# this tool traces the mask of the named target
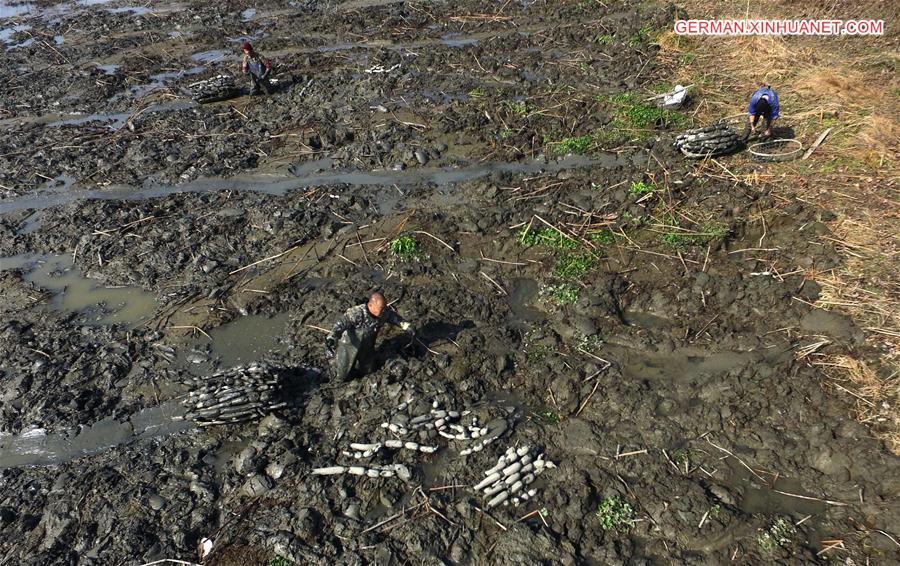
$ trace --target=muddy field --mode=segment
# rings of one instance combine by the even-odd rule
[[[552,564],[893,563],[900,559],[900,461],[850,416],[853,399],[824,392],[813,354],[847,352],[877,360],[850,319],[816,308],[819,287],[804,275],[839,262],[823,221],[830,213],[785,195],[742,186],[727,175],[731,157],[700,165],[672,150],[673,136],[691,124],[691,112],[660,112],[642,102],[666,81],[655,64],[652,30],[668,26],[673,9],[649,2],[266,2],[123,3],[122,1],[0,2],[0,35],[5,53],[0,116],[0,564],[142,564],[167,558],[207,564]],[[182,397],[213,371],[259,361],[277,366],[285,407],[254,423],[203,427],[183,419]],[[382,334],[374,372],[346,383],[329,382],[322,338],[340,314],[378,288],[417,329],[416,340],[392,328]],[[350,443],[377,443],[399,435],[384,426],[433,411],[472,411],[459,422],[502,423],[502,433],[482,450],[424,429],[406,438],[438,451],[382,450],[369,461],[346,456]],[[279,80],[275,94],[201,105],[191,100],[186,85],[221,73],[239,77],[239,43],[248,38],[273,61]],[[538,476],[528,501],[487,508],[490,498],[472,488],[510,447],[529,448],[557,465]],[[404,464],[410,478],[311,474],[315,468],[361,463],[367,466]]]

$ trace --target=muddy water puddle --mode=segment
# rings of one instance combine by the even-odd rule
[[[213,63],[224,60],[224,59],[234,57],[234,54],[229,50],[217,49],[196,53],[190,56],[193,61],[205,64]]]
[[[83,199],[118,200],[140,200],[182,193],[201,193],[228,190],[256,192],[281,196],[292,190],[331,185],[372,186],[385,186],[394,191],[393,185],[405,186],[429,183],[443,187],[484,177],[496,172],[506,172],[514,174],[531,174],[586,167],[615,167],[621,160],[614,154],[597,158],[576,155],[557,160],[546,161],[542,159],[513,163],[485,162],[463,167],[421,167],[402,170],[346,171],[331,171],[332,159],[325,159],[307,162],[290,168],[293,175],[257,173],[223,178],[203,178],[177,185],[165,185],[149,182],[140,187],[114,186],[100,190],[69,191],[62,193],[31,195],[0,202],[0,214],[27,209],[38,210],[67,204]]]
[[[621,358],[620,364],[624,378],[638,380],[663,380],[672,382],[689,381],[711,375],[720,375],[758,359],[759,355],[753,352],[708,352],[685,348],[666,354],[654,354],[644,353]]]
[[[129,92],[130,96],[134,98],[140,98],[149,94],[166,86],[166,81],[175,80],[201,73],[206,70],[206,66],[197,66],[185,70],[160,73],[149,76],[150,82],[130,87]]]
[[[281,313],[271,317],[260,315],[245,316],[207,331],[209,338],[203,336],[186,342],[179,350],[179,354],[176,360],[177,365],[194,373],[205,374],[212,371],[214,365],[221,367],[230,367],[246,364],[263,359],[269,354],[286,350],[287,345],[283,341],[289,319],[289,313]]]
[[[817,495],[809,492],[803,488],[800,481],[792,478],[778,477],[773,486],[753,487],[744,490],[744,494],[739,503],[739,508],[743,511],[750,514],[817,515],[824,513],[828,507],[824,502],[815,499]],[[785,495],[785,493],[795,494],[796,496]],[[739,473],[747,470],[734,470]]]
[[[24,254],[6,258],[0,258],[0,271],[12,269],[21,269],[25,272],[24,279],[40,288],[55,293],[50,302],[51,308],[68,312],[82,312],[88,321],[95,324],[115,324],[126,323],[134,325],[149,318],[154,314],[156,307],[155,295],[136,287],[104,287],[97,281],[85,277],[73,265],[72,256]]]
[[[11,38],[18,32],[27,31],[31,29],[31,26],[25,24],[13,26],[8,28],[0,29],[0,42],[7,44],[12,44],[13,42]]]
[[[193,428],[193,422],[173,421],[173,417],[183,415],[183,410],[177,402],[173,401],[158,406],[144,409],[125,420],[104,419],[91,425],[61,432],[49,432],[41,428],[30,428],[17,435],[0,433],[0,469],[18,467],[56,465],[80,458],[96,455],[111,448],[131,442],[150,439]]]
[[[539,292],[539,285],[534,279],[520,278],[512,281],[511,289],[509,293],[508,302],[510,310],[510,323],[512,327],[525,331],[529,330],[535,323],[544,319],[545,315],[539,310],[531,305],[537,299]]]

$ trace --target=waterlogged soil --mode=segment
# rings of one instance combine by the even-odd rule
[[[641,93],[659,77],[647,31],[672,19],[667,8],[649,3],[424,3],[370,2],[154,3],[0,2],[4,56],[0,161],[0,564],[139,564],[167,558],[199,562],[198,543],[213,541],[205,564],[265,564],[278,556],[298,564],[749,563],[890,563],[898,560],[900,464],[852,415],[855,399],[823,384],[823,354],[873,355],[850,320],[817,307],[819,288],[803,275],[838,265],[821,210],[780,193],[737,184],[723,165],[686,163],[670,147],[675,130],[662,123],[612,147],[569,157],[551,142],[604,129],[617,112],[601,94]],[[507,415],[508,433],[479,452],[461,456],[462,443],[437,438],[435,455],[404,451],[377,455],[376,464],[404,463],[411,479],[311,475],[312,468],[348,463],[348,444],[385,440],[384,423],[410,398],[414,416],[439,404],[486,418]],[[257,423],[201,428],[177,420],[189,377],[257,360],[284,366],[287,407]],[[323,329],[377,288],[416,326],[418,341],[386,328],[371,373],[342,384],[324,374]],[[192,104],[183,89],[190,81],[236,70],[238,45],[246,37],[274,60],[280,81],[275,94],[205,105]],[[540,476],[531,502],[492,509],[470,486],[512,445],[535,445],[559,466]],[[555,246],[528,238],[551,225],[584,236]],[[417,242],[414,252],[398,256],[388,244],[401,234]]]

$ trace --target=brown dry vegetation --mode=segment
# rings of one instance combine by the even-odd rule
[[[695,121],[702,123],[745,112],[746,100],[761,81],[772,85],[779,93],[782,115],[779,126],[790,127],[807,148],[828,127],[832,133],[808,160],[758,165],[742,154],[725,162],[732,173],[751,185],[768,184],[775,192],[812,203],[837,216],[828,223],[844,260],[838,269],[806,274],[823,288],[817,306],[848,313],[867,334],[865,351],[822,354],[814,358],[830,378],[829,388],[837,394],[852,395],[858,404],[856,416],[900,455],[900,270],[898,266],[900,236],[900,89],[897,24],[900,18],[897,2],[810,2],[680,0],[679,17],[706,19],[739,18],[800,18],[884,19],[886,34],[881,37],[680,37],[667,30],[659,36],[660,51],[673,83],[697,84]]]

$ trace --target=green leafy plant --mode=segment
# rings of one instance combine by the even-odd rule
[[[606,245],[610,245],[615,244],[615,237],[612,231],[608,229],[604,229],[598,232],[592,233],[589,235],[589,239],[593,242],[597,244]]]
[[[578,287],[570,284],[563,284],[549,288],[551,289],[549,294],[552,301],[558,305],[562,306],[574,304],[578,299],[580,295],[580,291]]]
[[[698,231],[690,231],[679,228],[678,223],[670,216],[666,215],[663,219],[664,224],[674,227],[662,235],[662,241],[674,249],[682,249],[689,245],[704,245],[714,241],[724,240],[728,235],[730,229],[726,223],[715,221],[711,221],[703,224]]]
[[[691,241],[688,233],[681,229],[677,220],[671,214],[667,213],[661,217],[660,222],[664,225],[672,228],[663,233],[661,240],[666,244],[674,249],[679,250],[684,248]]]
[[[469,97],[474,98],[482,98],[486,96],[486,92],[484,88],[480,87],[476,87],[467,93]]]
[[[689,236],[683,234],[675,231],[670,231],[663,234],[662,241],[669,246],[676,250],[682,249],[691,242]]]
[[[412,236],[408,235],[401,235],[389,243],[389,250],[403,260],[410,260],[416,257],[419,253],[418,244]]]
[[[614,530],[625,531],[631,528],[634,523],[634,510],[632,506],[617,496],[612,496],[605,499],[600,503],[596,516],[599,520],[602,528],[607,531]]]
[[[552,352],[552,348],[550,346],[537,344],[526,346],[525,351],[526,360],[529,362],[537,362],[546,358],[546,356]]]
[[[592,144],[593,140],[590,135],[582,135],[584,136],[568,137],[554,142],[550,142],[550,146],[554,149],[554,151],[561,154],[568,153],[584,153],[588,151]]]
[[[645,129],[658,124],[679,126],[685,123],[686,119],[684,115],[674,111],[645,104],[639,103],[631,106],[625,110],[625,115],[632,125],[636,128]]]
[[[573,250],[577,248],[577,243],[571,238],[561,233],[555,229],[547,227],[545,228],[530,229],[526,226],[520,233],[519,239],[520,243],[526,247],[532,247],[536,245],[544,245],[554,250],[558,251]]]
[[[787,521],[783,518],[778,518],[767,528],[757,530],[757,542],[762,549],[768,552],[772,552],[778,547],[784,547],[792,543],[797,531],[793,524]]]
[[[730,229],[728,225],[722,222],[713,221],[704,224],[701,228],[701,232],[699,235],[703,240],[697,243],[705,243],[716,240],[723,240],[728,236]]]
[[[558,260],[553,269],[553,275],[559,278],[573,280],[579,279],[596,266],[596,259],[588,253],[583,253],[577,254],[573,253],[563,256]]]
[[[596,41],[597,42],[603,44],[609,44],[613,42],[614,41],[614,37],[610,34],[602,34],[597,36]]]
[[[534,413],[536,420],[543,424],[547,425],[554,424],[558,424],[561,420],[560,416],[552,410],[548,409],[545,409]]]
[[[603,340],[599,334],[594,334],[590,335],[581,335],[576,342],[576,347],[588,352],[592,352],[600,349],[603,345]]]
[[[268,561],[267,566],[293,566],[294,562],[284,557],[277,555]]]
[[[613,119],[606,125],[605,129],[595,135],[595,142],[602,144],[621,140],[626,137],[635,137],[639,139],[647,139],[652,133],[652,128],[660,125],[664,127],[672,126],[677,127],[682,126],[687,122],[687,118],[681,113],[647,104],[637,95],[633,93],[623,93],[613,95],[605,94],[595,96],[597,101],[611,105],[614,113]]]
[[[638,31],[636,35],[629,40],[629,45],[636,46],[640,44],[645,41],[655,41],[659,34],[649,27],[643,27]]]
[[[506,104],[513,113],[520,116],[525,116],[529,113],[529,109],[527,105],[524,101],[506,101]]]
[[[644,195],[652,192],[656,190],[656,185],[651,183],[641,181],[639,182],[632,182],[632,183],[629,189],[629,193],[637,195]]]

